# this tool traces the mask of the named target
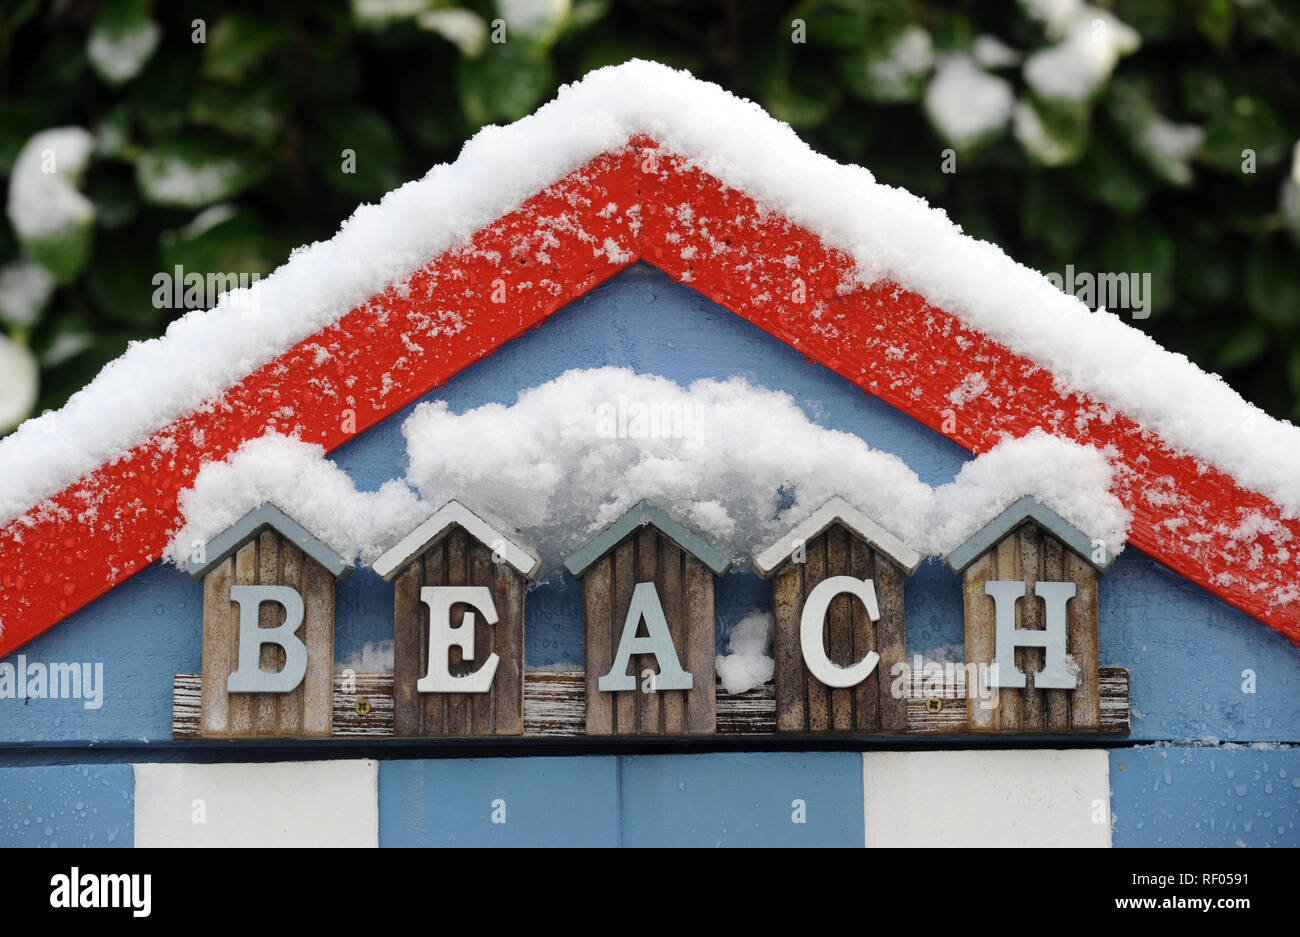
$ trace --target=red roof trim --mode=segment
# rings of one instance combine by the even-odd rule
[[[294,432],[331,450],[349,440],[346,411],[354,410],[356,432],[364,432],[637,260],[642,258],[940,433],[976,453],[1036,427],[1107,451],[1117,469],[1116,493],[1135,514],[1129,542],[1300,645],[1297,607],[1269,604],[1271,589],[1300,581],[1300,550],[1282,554],[1265,536],[1234,541],[1232,531],[1255,511],[1300,539],[1300,522],[1285,520],[1272,501],[1238,486],[1232,478],[1181,454],[1136,423],[1086,395],[1059,393],[1050,374],[914,294],[887,282],[838,293],[853,265],[848,256],[675,156],[642,159],[654,142],[640,138],[567,176],[473,237],[469,245],[437,257],[398,289],[390,289],[251,374],[200,410],[162,429],[125,458],[106,465],[0,530],[0,655],[8,654],[156,560],[180,522],[176,500],[204,462],[217,460],[269,429]],[[961,384],[978,368],[991,390],[957,406]],[[497,279],[507,279],[507,303],[492,302]],[[539,266],[535,255],[545,242],[549,262]],[[328,397],[330,387],[349,387],[346,397]],[[510,261],[504,278],[497,255]]]

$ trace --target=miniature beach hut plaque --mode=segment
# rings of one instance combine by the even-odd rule
[[[1098,653],[1098,572],[1104,572],[1114,559],[1056,513],[1029,496],[1019,500],[946,557],[947,564],[962,577],[965,615],[967,679],[981,679],[998,691],[985,702],[968,691],[967,729],[974,732],[1082,733],[1103,731]]]
[[[527,580],[538,568],[539,560],[455,500],[451,501],[376,561],[372,568],[384,579],[395,583],[394,612],[393,735],[430,737],[516,735],[523,734],[525,603]]]
[[[570,573],[583,581],[585,615],[586,681],[586,731],[589,736],[711,734],[716,730],[714,628],[714,577],[725,571],[729,562],[722,553],[653,505],[641,502],[565,562]]]
[[[200,736],[213,738],[290,737],[325,737],[331,734],[334,607],[334,580],[348,576],[352,566],[272,504],[254,510],[205,546],[201,556],[188,562],[189,574],[203,582],[204,600]]]
[[[907,698],[891,694],[890,673],[906,656],[902,582],[920,564],[922,557],[840,497],[832,500],[755,559],[755,570],[771,581],[774,633],[776,724],[777,732],[798,733],[852,732],[859,735],[907,730]]]

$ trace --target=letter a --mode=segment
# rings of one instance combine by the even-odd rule
[[[626,673],[630,657],[634,654],[653,654],[659,664],[660,672],[654,683],[655,691],[672,690],[690,690],[693,686],[693,676],[681,668],[654,583],[645,582],[636,584],[615,658],[609,672],[598,679],[598,687],[601,692],[637,690],[637,678]],[[648,637],[636,637],[642,618],[646,622]]]

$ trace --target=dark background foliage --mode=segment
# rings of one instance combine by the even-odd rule
[[[41,370],[36,412],[59,406],[132,340],[156,336],[182,311],[154,306],[152,277],[179,264],[189,271],[270,273],[296,245],[328,237],[354,208],[455,155],[478,126],[516,119],[592,68],[640,56],[683,67],[760,102],[823,153],[869,167],[879,180],[904,187],[942,207],[971,234],[999,243],[1012,257],[1040,270],[1151,272],[1152,316],[1133,324],[1219,374],[1276,417],[1300,417],[1300,203],[1291,161],[1300,130],[1300,10],[1279,0],[1120,0],[1098,4],[1142,39],[1084,101],[1064,103],[1038,97],[1018,63],[987,65],[1039,119],[1052,146],[1048,159],[1008,125],[956,146],[931,119],[924,103],[932,65],[881,78],[903,34],[922,28],[935,57],[970,54],[980,36],[993,36],[1021,58],[1062,41],[1031,9],[1010,3],[808,0],[795,4],[765,0],[542,0],[540,24],[516,29],[512,3],[504,3],[509,41],[493,44],[485,35],[502,10],[491,0],[468,3],[368,0],[292,3],[119,0],[16,1],[0,11],[0,176],[7,177],[32,134],[54,127],[82,126],[96,135],[95,151],[78,185],[95,205],[94,221],[80,237],[51,246],[22,242],[6,217],[0,221],[0,269],[27,259],[48,267],[58,283],[35,315],[0,322],[0,331],[33,352]],[[1162,159],[1143,143],[1152,122],[1202,128],[1196,143],[1181,159]],[[152,48],[126,78],[91,52],[95,39],[124,50]],[[203,190],[161,185],[159,176],[178,167],[217,180]],[[356,153],[356,172],[340,172],[340,152]],[[943,150],[954,149],[957,172],[943,173]],[[792,42],[795,20],[802,20],[806,42]],[[1246,150],[1254,152],[1255,172],[1242,171]],[[195,20],[203,20],[205,42],[195,43]]]

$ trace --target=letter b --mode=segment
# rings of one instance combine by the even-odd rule
[[[302,626],[304,619],[304,604],[301,595],[293,588],[286,586],[258,586],[239,585],[231,587],[231,600],[239,605],[239,644],[238,667],[227,679],[227,692],[250,693],[289,693],[301,683],[307,668],[307,648],[295,633]],[[277,673],[263,671],[260,665],[261,647],[266,644],[276,644],[285,650],[285,666]],[[259,611],[262,603],[276,602],[286,609],[285,623],[276,628],[259,628]]]

